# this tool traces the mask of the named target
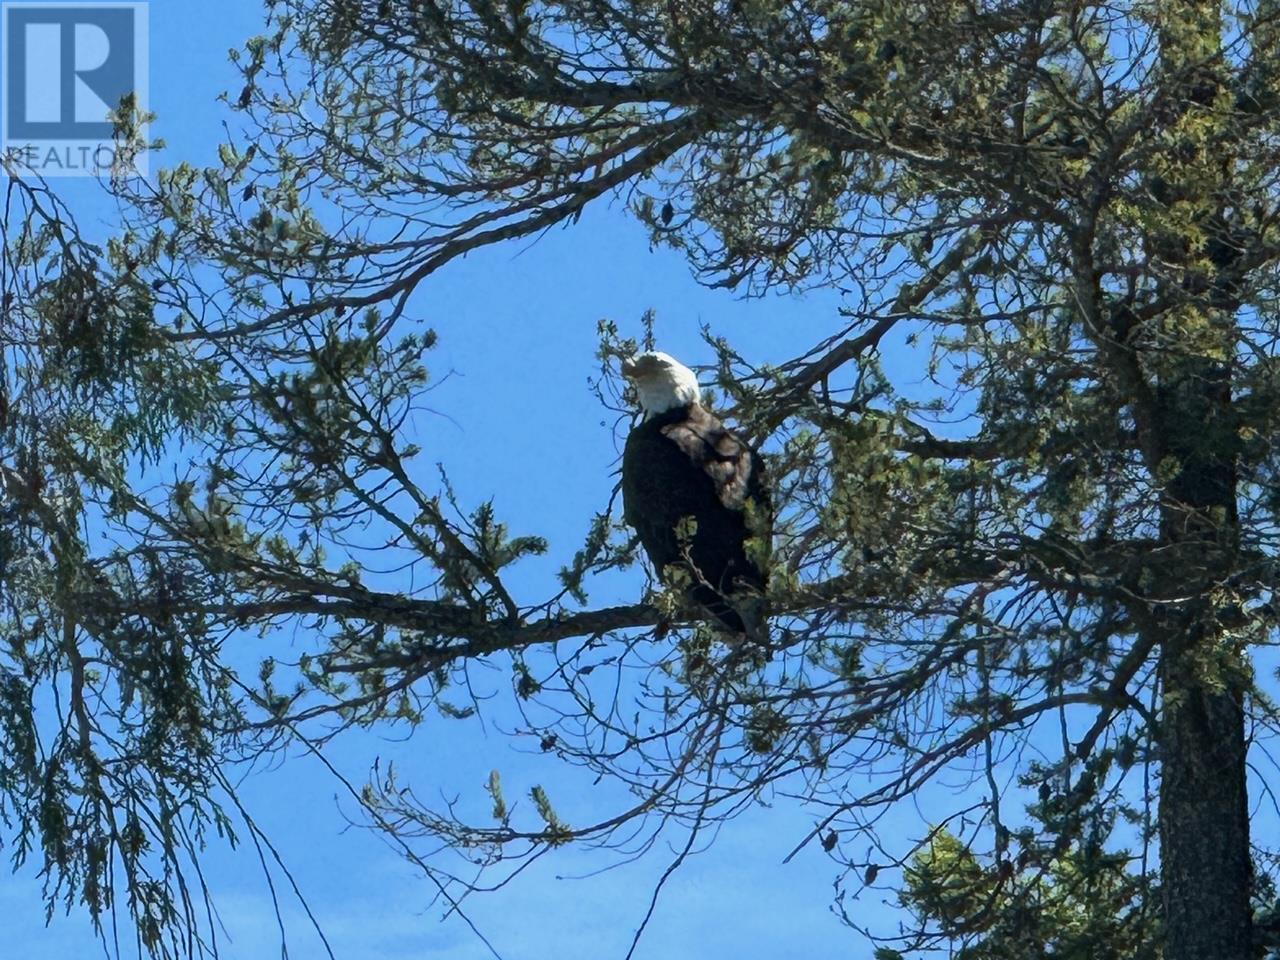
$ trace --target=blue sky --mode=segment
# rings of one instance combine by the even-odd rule
[[[442,380],[428,402],[440,415],[419,421],[425,463],[443,460],[471,504],[490,496],[518,533],[540,533],[552,542],[549,556],[523,563],[514,586],[527,598],[541,595],[583,539],[591,515],[607,503],[618,462],[613,414],[599,406],[587,384],[595,371],[596,323],[607,316],[635,335],[644,310],[657,311],[661,346],[692,365],[712,359],[697,332],[704,322],[727,335],[753,360],[778,359],[832,331],[836,322],[836,300],[826,295],[746,302],[695,285],[683,260],[668,251],[650,252],[644,233],[618,205],[591,209],[573,229],[552,231],[537,242],[477,252],[432,278],[418,293],[416,311],[441,333],[432,371]],[[244,804],[276,845],[340,958],[482,958],[490,953],[456,918],[443,922],[428,882],[374,834],[346,824],[356,807],[317,761],[298,752],[279,768],[255,773],[241,785]],[[731,822],[709,851],[691,858],[669,883],[637,956],[643,958],[738,956],[746,960],[837,953],[855,960],[871,951],[828,912],[834,868],[815,847],[784,866],[781,861],[813,823],[808,815],[782,802]],[[591,873],[615,861],[604,851],[571,851],[543,860],[504,890],[466,901],[467,914],[506,960],[622,958],[670,853],[663,847],[640,862],[580,880],[556,878]],[[152,165],[211,161],[227,112],[216,96],[240,87],[226,53],[261,29],[262,5],[250,0],[160,0],[151,4],[151,105],[168,148]],[[328,755],[350,780],[361,783],[374,759],[393,757],[424,796],[458,793],[480,804],[489,770],[501,768],[509,795],[524,794],[534,782],[546,785],[566,819],[603,809],[613,794],[542,757],[519,753],[501,733],[501,707],[485,729],[474,723],[427,723],[408,743],[369,734],[347,736]],[[280,956],[280,939],[254,849],[246,843],[237,851],[212,846],[203,865],[225,930],[223,956],[243,960]],[[13,877],[0,874],[0,916],[6,917],[4,956],[75,958],[100,955],[84,914],[58,915],[46,928],[38,878],[29,867]],[[65,179],[59,186],[93,233],[110,229],[111,212],[93,183]],[[285,894],[289,955],[304,958],[322,955],[301,909]],[[641,583],[636,571],[619,589],[633,598]]]

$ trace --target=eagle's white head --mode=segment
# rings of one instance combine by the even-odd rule
[[[624,377],[632,381],[635,386],[639,401],[646,418],[663,413],[668,410],[698,402],[700,398],[700,389],[695,373],[664,352],[648,351],[624,360],[621,368]]]

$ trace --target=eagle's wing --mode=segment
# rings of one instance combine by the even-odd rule
[[[763,464],[757,454],[739,437],[703,408],[695,406],[686,419],[663,428],[662,433],[680,448],[683,453],[712,479],[720,502],[728,509],[742,511],[749,497],[762,507],[766,489],[763,477]]]
[[[766,645],[768,641],[763,593],[766,583],[773,522],[772,505],[762,460],[746,442],[700,406],[694,406],[686,419],[663,427],[663,434],[710,478],[721,509],[704,518],[708,528],[706,538],[696,537],[691,549],[691,559],[711,583],[691,590],[693,597],[734,634],[745,634]]]

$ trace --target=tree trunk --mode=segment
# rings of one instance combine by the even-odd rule
[[[1172,326],[1162,331],[1171,350],[1153,352],[1148,359],[1156,379],[1152,425],[1156,428],[1147,452],[1152,475],[1164,481],[1160,495],[1160,550],[1149,561],[1155,599],[1150,626],[1159,642],[1162,702],[1159,732],[1161,775],[1159,810],[1166,960],[1252,960],[1251,859],[1247,802],[1243,651],[1228,624],[1238,617],[1241,598],[1231,596],[1231,577],[1239,568],[1240,535],[1237,502],[1238,427],[1232,397],[1232,365],[1239,346],[1235,315],[1241,306],[1235,280],[1240,245],[1231,241],[1229,208],[1236,202],[1233,184],[1234,159],[1213,132],[1231,124],[1223,93],[1228,84],[1221,41],[1225,30],[1220,7],[1197,0],[1171,0],[1158,6],[1159,68],[1164,75],[1161,119],[1171,135],[1169,176],[1152,178],[1153,196],[1169,210],[1182,209],[1213,242],[1200,251],[1176,216],[1150,232],[1146,240],[1151,255],[1180,268],[1160,281],[1161,295],[1181,304],[1190,328]]]
[[[1164,960],[1248,960],[1251,956],[1251,862],[1247,805],[1242,654],[1222,621],[1232,602],[1221,587],[1236,565],[1239,544],[1235,463],[1237,439],[1233,415],[1228,364],[1200,361],[1186,364],[1174,385],[1158,390],[1163,455],[1181,468],[1164,490],[1161,507],[1161,537],[1167,557],[1160,565],[1170,592],[1154,612],[1153,628],[1159,631],[1163,701],[1160,729],[1161,778],[1159,816],[1166,943]]]
[[[1238,690],[1215,688],[1205,682],[1216,666],[1205,667],[1205,648],[1220,640],[1190,627],[1181,637],[1170,637],[1164,648],[1162,666],[1164,705],[1161,729],[1162,770],[1159,806],[1163,899],[1166,933],[1165,960],[1248,960],[1251,955],[1251,914],[1249,900],[1251,869],[1245,774],[1246,750],[1241,700]]]

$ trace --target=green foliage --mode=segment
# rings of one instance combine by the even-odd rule
[[[539,816],[546,825],[545,839],[547,843],[553,846],[567,842],[573,833],[568,826],[559,819],[544,788],[539,785],[535,785],[530,792]]]
[[[904,875],[903,902],[942,938],[956,944],[955,956],[961,960],[1007,960],[1030,956],[1058,957],[1064,960],[1160,958],[1159,890],[1151,878],[1134,872],[1130,857],[1123,851],[1104,855],[1098,847],[1078,843],[1061,852],[1049,866],[1002,860],[983,865],[971,852],[968,844],[943,828],[912,860]]]
[[[772,752],[776,747],[780,738],[786,733],[787,727],[786,719],[775,710],[765,704],[752,710],[746,726],[745,734],[748,747],[753,753],[764,754]]]
[[[503,797],[499,771],[492,770],[487,785],[487,789],[493,801],[493,807],[492,814],[494,819],[505,824],[509,816],[509,812]]]
[[[626,552],[618,550],[611,544],[614,532],[613,520],[609,514],[603,513],[594,516],[583,548],[576,553],[570,566],[562,568],[558,576],[561,583],[576,602],[584,605],[589,601],[584,585],[588,574],[624,564],[628,559]]]

